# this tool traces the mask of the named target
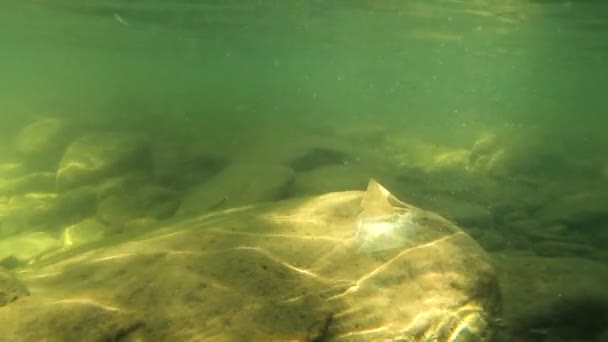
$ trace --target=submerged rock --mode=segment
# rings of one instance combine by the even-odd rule
[[[95,188],[90,186],[76,188],[60,193],[51,204],[48,211],[45,214],[38,217],[39,222],[54,228],[73,224],[83,219],[91,216],[95,211],[98,201],[98,194]]]
[[[499,146],[499,140],[495,133],[484,133],[474,143],[471,149],[468,160],[469,167],[474,170],[484,172],[490,171],[496,169],[497,160],[499,160],[504,152]]]
[[[484,227],[489,228],[494,225],[493,215],[489,208],[484,206],[456,198],[444,195],[441,196],[437,195],[428,200],[425,201],[428,207],[440,213],[450,219],[456,222],[463,227]]]
[[[309,195],[353,189],[365,187],[372,173],[355,165],[348,164],[346,165],[342,164],[340,165],[333,165],[320,167],[310,171],[297,173],[294,186],[294,193],[297,195]]]
[[[230,165],[217,175],[188,192],[182,202],[179,213],[184,214],[200,213],[207,210],[236,207],[255,203],[280,200],[285,198],[289,194],[294,178],[294,172],[287,167],[276,165],[266,165],[242,163]]]
[[[198,184],[209,179],[226,167],[227,162],[224,158],[219,156],[206,145],[203,143],[196,143],[170,140],[157,144],[152,151],[153,167],[153,175],[156,183],[163,186],[179,190],[189,189],[194,184]]]
[[[49,215],[56,204],[58,196],[54,193],[29,193],[27,194],[23,194],[11,196],[6,204],[0,206],[0,216],[17,224],[24,227],[28,227],[37,226],[48,222]]]
[[[146,218],[165,219],[173,215],[179,206],[179,201],[175,192],[161,187],[147,185],[139,187],[128,192],[118,193],[114,193],[102,199],[97,207],[96,216],[101,222],[113,227],[119,227],[130,221],[135,219]]]
[[[101,222],[94,218],[89,218],[84,220],[66,228],[63,233],[62,236],[64,247],[73,247],[99,240],[108,233],[108,228]]]
[[[62,245],[60,241],[49,234],[45,232],[29,232],[18,235],[15,235],[2,240],[0,240],[0,264],[3,264],[5,260],[10,260],[10,264],[24,265],[36,258],[44,254],[60,248]]]
[[[292,160],[289,165],[292,169],[298,172],[306,171],[310,171],[320,167],[331,165],[338,165],[348,163],[348,161],[354,159],[348,154],[341,151],[328,148],[314,148],[304,154]]]
[[[17,151],[26,162],[30,166],[37,168],[51,169],[55,167],[60,158],[64,148],[69,142],[70,135],[66,123],[57,119],[44,119],[35,122],[25,127],[18,133],[15,144]]]
[[[99,133],[82,137],[73,142],[66,150],[60,163],[57,173],[57,185],[60,192],[86,185],[94,185],[105,178],[129,173],[134,170],[141,170],[146,171],[150,165],[150,156],[148,143],[143,137],[124,133]]]
[[[40,192],[54,192],[56,189],[56,177],[54,173],[48,172],[38,172],[7,180],[1,183],[0,184],[0,195],[9,195]]]
[[[17,300],[22,297],[29,295],[29,293],[27,289],[22,282],[21,282],[13,275],[1,267],[0,268],[0,309],[5,306]]]
[[[101,339],[256,341],[320,341],[324,340],[367,341],[489,341],[493,327],[490,323],[499,307],[496,277],[486,254],[470,237],[452,223],[434,214],[401,202],[373,181],[368,192],[347,191],[216,212],[172,222],[163,228],[124,240],[109,240],[102,248],[69,250],[55,255],[41,264],[19,270],[27,287],[39,289],[26,299],[3,308],[0,329],[8,340],[19,342],[46,339],[67,339],[77,341]],[[378,235],[359,235],[357,227],[361,219],[372,217],[382,224],[382,215],[392,212],[399,215],[414,214],[414,235],[407,235],[407,240],[372,251],[361,248],[362,242],[400,230],[380,231]],[[376,246],[382,247],[384,240],[375,240]]]

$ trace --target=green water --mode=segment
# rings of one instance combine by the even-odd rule
[[[49,117],[73,123],[71,134],[117,131],[144,134],[154,147],[172,142],[200,144],[205,152],[229,163],[243,162],[289,166],[311,150],[341,152],[340,156],[311,156],[310,167],[295,171],[295,182],[285,198],[365,186],[367,178],[376,177],[400,198],[455,219],[491,252],[499,254],[508,251],[551,258],[578,258],[606,264],[608,210],[601,201],[608,197],[608,112],[605,93],[608,76],[608,6],[599,1],[317,1],[232,1],[6,0],[0,13],[0,135],[0,162],[21,162],[13,143],[24,126]],[[517,336],[544,341],[600,341],[601,328],[572,326],[564,332],[541,320],[522,329]],[[475,170],[470,152],[485,135],[498,142],[480,155],[499,160],[493,167]],[[497,248],[484,233],[488,221],[501,240]],[[537,247],[546,241],[577,244],[569,247]],[[190,185],[181,180],[175,195],[179,199]],[[485,214],[458,215],[462,207]],[[324,176],[322,167],[345,166]],[[545,225],[560,226],[553,230],[529,228]],[[440,155],[452,156],[446,164],[438,161]],[[574,311],[579,315],[587,309],[583,305]],[[58,225],[47,229],[57,232],[63,228]],[[608,315],[606,305],[598,315]],[[41,171],[57,171],[46,165]]]

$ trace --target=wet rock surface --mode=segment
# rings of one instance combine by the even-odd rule
[[[424,340],[434,336],[444,340],[458,332],[460,341],[483,341],[488,339],[492,330],[487,320],[499,310],[497,279],[487,256],[474,240],[452,223],[434,214],[403,203],[399,212],[415,213],[416,234],[403,244],[376,251],[362,250],[357,228],[364,192],[352,191],[278,202],[241,209],[232,209],[175,221],[160,228],[123,239],[109,241],[92,249],[84,249],[56,254],[34,266],[19,269],[20,278],[32,291],[26,299],[16,301],[0,311],[0,328],[12,341],[26,341],[47,338],[69,338],[75,340],[145,338],[156,340],[327,340],[364,341],[384,339]],[[381,235],[370,234],[365,239],[381,239]]]
[[[491,132],[473,136],[470,142],[457,146],[441,146],[386,127],[368,127],[345,134],[338,127],[327,131],[347,140],[335,141],[332,137],[296,142],[288,140],[274,151],[271,141],[249,150],[242,140],[226,140],[222,131],[212,138],[182,137],[143,139],[151,135],[69,131],[64,121],[43,119],[18,133],[14,144],[7,144],[20,159],[4,158],[0,164],[0,265],[11,271],[12,280],[26,276],[33,292],[49,287],[51,298],[45,301],[39,291],[34,301],[11,314],[21,317],[42,302],[50,307],[29,317],[41,327],[49,320],[66,318],[63,330],[79,324],[106,339],[126,340],[201,337],[213,339],[223,338],[224,327],[233,325],[256,332],[260,338],[294,336],[299,340],[365,339],[365,323],[346,324],[359,316],[342,310],[357,309],[369,319],[384,319],[369,307],[382,307],[388,316],[393,312],[386,302],[400,303],[395,291],[415,294],[418,289],[397,285],[411,280],[428,291],[447,292],[454,290],[436,282],[445,280],[457,288],[492,294],[490,277],[466,272],[466,276],[481,286],[475,290],[457,277],[451,278],[436,270],[444,266],[458,270],[453,253],[478,249],[476,243],[462,242],[455,236],[433,242],[439,250],[413,247],[434,241],[448,225],[434,227],[436,235],[417,232],[418,221],[409,217],[385,222],[373,220],[367,223],[380,232],[367,232],[351,238],[360,244],[348,250],[349,238],[326,230],[305,230],[325,222],[335,230],[335,223],[354,216],[355,207],[334,203],[335,212],[322,214],[301,202],[282,202],[245,209],[236,207],[297,196],[363,188],[370,176],[380,177],[402,199],[453,220],[491,255],[500,272],[502,295],[506,306],[500,324],[490,320],[491,328],[502,327],[506,341],[603,341],[605,333],[605,272],[601,267],[608,261],[606,223],[605,162],[597,164],[599,172],[588,172],[588,183],[551,183],[538,177],[544,164],[553,166],[548,177],[554,180],[577,167],[557,162],[555,152],[543,154],[540,140],[531,146]],[[441,336],[470,312],[454,308],[451,318],[443,318],[426,303],[418,305],[426,311],[406,328],[416,341],[425,336]],[[352,275],[316,267],[324,262],[328,265],[339,255],[351,253]],[[377,246],[392,245],[412,249],[406,258],[391,259],[391,252]],[[483,330],[484,321],[474,318],[480,325],[462,332],[463,341]],[[397,272],[397,267],[414,273],[396,280],[382,274]],[[42,336],[5,323],[0,328],[15,329],[34,340]],[[233,327],[225,338],[248,340],[251,334],[241,334]],[[8,294],[6,308],[18,305],[25,297]],[[302,295],[290,297],[279,284],[285,281]],[[356,273],[372,265],[380,269],[368,278]],[[91,337],[76,327],[68,334],[72,339]],[[385,233],[396,226],[403,228],[403,234],[396,239]],[[192,316],[213,317],[204,328]],[[159,312],[149,315],[141,308],[160,301],[152,307]],[[245,317],[260,314],[267,318],[245,323]],[[440,257],[451,260],[447,264],[425,261]],[[268,242],[281,240],[287,253]],[[376,264],[352,256],[362,252]],[[179,211],[192,219],[174,218]],[[268,221],[273,212],[282,220]],[[58,290],[64,287],[77,290],[73,293]],[[287,210],[288,203],[303,210]],[[221,155],[232,148],[240,153]],[[343,292],[343,301],[331,298]],[[587,162],[585,168],[595,167],[595,161]],[[152,271],[164,270],[162,279]],[[192,303],[208,306],[204,311]],[[163,227],[158,234],[148,230]],[[179,256],[191,257],[189,264]],[[277,302],[268,306],[267,297]],[[326,221],[333,214],[337,221]]]

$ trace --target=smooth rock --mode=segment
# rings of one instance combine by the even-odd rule
[[[24,284],[20,281],[13,275],[6,270],[0,267],[0,309],[5,306],[25,296],[29,295],[28,291]]]
[[[486,156],[490,155],[497,149],[499,141],[498,137],[493,133],[489,132],[481,135],[474,143],[471,149],[471,158],[475,159],[482,156]]]
[[[29,193],[27,194],[23,194],[11,196],[9,200],[6,204],[0,204],[0,217],[4,217],[15,222],[24,227],[37,226],[48,221],[48,216],[52,209],[55,205],[58,197],[55,193]]]
[[[116,193],[108,196],[101,200],[97,208],[96,217],[102,222],[113,227],[119,227],[130,221],[141,218],[165,219],[173,215],[179,207],[179,203],[176,192],[160,187],[150,185],[135,189],[130,193]]]
[[[64,191],[85,185],[95,185],[105,178],[125,174],[137,170],[148,171],[151,163],[148,143],[143,137],[124,133],[101,133],[84,136],[74,141],[66,150],[60,163],[57,173],[57,183],[59,191]]]
[[[157,340],[148,336],[142,315],[137,316],[126,310],[111,306],[103,305],[103,298],[85,297],[66,300],[54,293],[52,297],[47,298],[45,305],[39,306],[34,310],[27,310],[23,307],[17,307],[10,312],[1,313],[5,325],[9,322],[17,320],[23,322],[9,336],[6,330],[4,336],[10,338],[10,341],[43,341],[47,340],[62,341],[123,341],[128,342]],[[41,301],[35,301],[31,296],[6,307],[12,307],[21,302],[32,305]],[[71,297],[69,290],[73,287],[66,284],[64,288],[64,298]],[[168,322],[163,322],[164,324],[172,325]],[[56,338],[49,338],[49,336],[56,336]]]
[[[484,173],[488,173],[488,171],[495,172],[497,163],[502,157],[505,151],[499,147],[499,140],[495,133],[483,133],[474,143],[469,154],[468,165],[469,169],[472,170]]]
[[[44,254],[62,247],[62,242],[45,232],[29,232],[18,235],[15,235],[2,240],[0,240],[0,264],[3,260],[11,258],[16,260],[21,266],[36,258]]]
[[[5,195],[9,195],[42,192],[54,192],[56,189],[56,178],[55,173],[47,172],[37,172],[12,179],[6,180],[0,184],[0,194]]]
[[[104,235],[108,233],[108,227],[95,218],[89,218],[84,220],[66,228],[63,233],[62,236],[64,247],[72,247],[100,240]]]
[[[184,198],[178,212],[183,215],[188,214],[198,214],[210,210],[222,208],[229,208],[262,202],[275,201],[285,198],[290,192],[294,177],[294,172],[287,167],[275,165],[263,165],[243,163],[230,165],[217,175],[205,182],[193,188]]]
[[[50,170],[54,168],[57,164],[65,147],[69,143],[70,133],[65,122],[57,119],[44,119],[33,123],[25,127],[18,133],[15,144],[17,150],[29,166]]]
[[[310,171],[322,167],[333,165],[342,165],[351,162],[354,158],[347,153],[339,150],[328,148],[313,148],[301,155],[295,158],[288,163],[289,167],[298,172]]]
[[[437,154],[433,157],[429,163],[424,168],[427,172],[432,173],[444,173],[446,172],[458,174],[459,173],[463,173],[467,171],[469,161],[470,151],[464,149],[460,149]]]
[[[368,181],[372,174],[372,172],[367,171],[356,165],[349,164],[345,165],[336,165],[320,167],[308,172],[303,172],[297,173],[294,186],[294,194],[298,195],[307,195],[318,194],[337,191],[344,191],[352,189],[364,189]]]
[[[54,146],[58,140],[63,140],[62,137],[65,126],[63,122],[56,119],[44,119],[33,123],[25,127],[18,133],[16,141],[16,147],[18,151],[23,154],[40,154],[46,152],[48,148]]]
[[[227,161],[209,149],[209,147],[203,143],[196,143],[181,141],[167,141],[155,146],[152,154],[153,164],[153,175],[156,183],[162,186],[168,187],[173,189],[182,190],[190,188],[194,184],[198,184],[210,178],[218,173],[227,165]]]
[[[59,252],[43,262],[20,270],[20,277],[32,291],[31,296],[0,309],[0,330],[9,341],[67,340],[72,341],[116,340],[169,341],[207,340],[230,341],[320,341],[327,340],[370,341],[490,341],[493,321],[500,306],[496,277],[487,255],[469,236],[451,222],[437,215],[402,202],[380,188],[372,196],[362,191],[340,192],[221,211],[174,221],[155,230],[110,241],[102,248],[96,246]],[[370,215],[387,206],[399,216],[407,214],[416,233],[409,242],[375,254],[361,249],[359,226],[362,206],[371,210]],[[386,223],[381,216],[372,226],[381,230],[365,237],[373,240],[386,233]]]
[[[95,211],[98,201],[98,194],[95,188],[90,186],[84,186],[60,193],[50,206],[45,216],[40,217],[40,219],[46,221],[47,225],[54,227],[62,227],[73,224],[93,215]]]
[[[434,210],[452,220],[465,227],[492,227],[494,224],[493,216],[491,212],[487,207],[461,200],[457,198],[449,196],[435,196],[431,199],[423,202],[429,209]]]

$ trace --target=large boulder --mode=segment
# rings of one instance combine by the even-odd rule
[[[230,341],[432,341],[488,341],[492,328],[491,321],[499,306],[497,280],[488,258],[476,242],[455,225],[437,215],[401,202],[372,180],[367,192],[350,191],[221,211],[173,222],[141,234],[99,242],[90,248],[71,249],[19,270],[20,277],[32,294],[0,310],[0,329],[6,339],[13,341],[62,340],[161,340],[170,341],[199,340]]]

